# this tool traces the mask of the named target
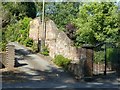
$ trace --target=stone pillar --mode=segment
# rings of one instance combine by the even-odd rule
[[[92,77],[93,75],[93,48],[95,47],[91,46],[84,46],[83,48],[85,49],[86,53],[85,52],[86,58],[86,59],[84,63],[84,77]]]
[[[8,70],[12,70],[14,67],[15,61],[14,56],[15,58],[15,54],[14,47],[15,49],[14,45],[7,45],[6,50],[6,64],[7,62],[6,67]]]
[[[81,75],[82,79],[85,75],[85,68],[84,70],[85,66],[86,56],[86,49],[85,48],[81,48],[80,55],[80,65],[79,63]]]

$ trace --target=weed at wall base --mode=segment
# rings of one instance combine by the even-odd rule
[[[65,69],[66,69],[68,68],[68,64],[69,65],[71,60],[67,58],[63,57],[65,56],[60,55],[56,55],[54,59],[53,60],[54,63],[59,66],[64,68]]]

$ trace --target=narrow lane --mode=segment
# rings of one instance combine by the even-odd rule
[[[73,88],[93,88],[93,87],[97,88],[101,88],[101,86],[107,88],[112,88],[116,87],[118,88],[120,84],[118,86],[118,82],[84,82],[76,81],[70,73],[66,72],[60,68],[56,67],[49,59],[49,61],[40,56],[41,55],[31,53],[27,48],[19,44],[14,42],[9,44],[15,45],[16,56],[15,57],[18,64],[19,62],[19,64],[18,68],[20,73],[13,78],[14,79],[15,77],[19,77],[21,79],[15,80],[18,82],[12,83],[3,82],[3,88],[68,88],[66,87]],[[24,79],[23,80],[23,81],[20,80]]]

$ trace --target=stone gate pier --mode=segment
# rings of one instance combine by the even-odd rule
[[[15,48],[14,50],[15,46],[13,45],[7,45],[6,50],[6,67],[9,71],[10,70],[14,68],[15,60],[14,56],[15,58],[15,50],[14,52]]]
[[[0,62],[1,62],[1,64],[3,64],[7,70],[13,70],[15,64],[15,46],[14,45],[9,45],[9,44],[6,46],[6,52],[0,52]],[[2,65],[1,65],[2,66]]]

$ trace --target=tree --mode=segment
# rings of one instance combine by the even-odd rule
[[[68,37],[72,40],[74,41],[75,39],[75,35],[76,29],[74,25],[75,24],[68,23],[65,28],[65,32]]]
[[[75,19],[74,24],[75,24],[77,28],[76,35],[76,41],[77,43],[75,44],[79,45],[82,41],[83,42],[91,44],[94,44],[105,41],[116,41],[118,36],[120,35],[120,31],[118,25],[119,24],[118,21],[118,14],[117,10],[118,10],[117,6],[113,3],[109,2],[103,2],[101,3],[84,3],[83,6],[80,7],[80,11],[79,12],[78,17],[79,18]]]
[[[26,16],[31,18],[35,18],[36,16],[36,7],[34,2],[15,2],[17,3],[13,2],[2,2],[3,10],[5,13],[5,15],[3,15],[3,21],[8,21],[6,22],[10,21],[10,23],[16,23],[16,21],[20,21],[19,20],[24,18]],[[8,19],[10,20],[5,20]]]
[[[27,39],[28,39],[28,30],[26,26],[29,26],[27,25],[29,22],[30,18],[34,18],[36,17],[36,6],[34,2],[3,2],[1,3],[0,3],[1,5],[1,9],[0,7],[1,11],[2,15],[1,14],[2,20],[2,32],[0,32],[2,36],[0,37],[2,37],[2,41],[0,41],[0,47],[2,47],[2,50],[5,50],[5,46],[8,41],[14,41],[18,39],[19,39],[19,41],[23,40],[23,44],[26,38]],[[31,40],[27,40],[26,40],[27,42]],[[21,36],[25,36],[22,38],[21,37]],[[29,18],[25,18],[25,17],[29,17]]]
[[[59,2],[57,3],[47,3],[46,6],[46,11],[45,9],[46,15],[45,13],[46,17],[47,17],[53,20],[57,25],[57,26],[60,30],[64,30],[65,32],[65,27],[68,23],[72,23],[73,19],[76,18],[77,14],[79,10],[79,4],[81,3],[77,2],[60,2],[62,3]]]
[[[51,19],[52,20],[55,22],[60,30],[64,30],[71,39],[73,39],[73,33],[71,34],[70,32],[74,32],[73,28],[71,27],[72,28],[68,28],[70,27],[69,23],[73,22],[72,21],[77,15],[79,8],[78,9],[79,3],[79,2],[72,3],[68,2],[60,3],[56,3],[50,2],[52,3],[46,2],[45,5],[45,20]],[[36,3],[38,14],[36,15],[41,16],[42,12],[41,13],[42,8],[41,10],[42,3],[41,2],[37,3]],[[41,40],[41,46],[42,44],[44,40]]]
[[[22,43],[23,45],[25,41],[28,37],[29,39],[29,23],[31,19],[32,18],[24,17],[24,19],[19,20],[17,23],[8,25],[6,29],[7,29],[5,32],[5,37],[7,41],[17,41]]]

